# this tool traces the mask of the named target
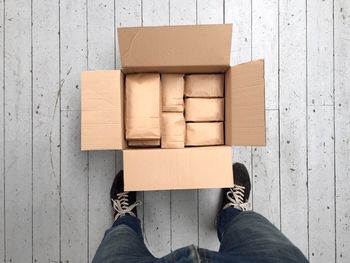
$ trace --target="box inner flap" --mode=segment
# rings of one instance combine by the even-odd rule
[[[124,167],[124,189],[128,191],[153,190],[182,189],[211,188],[233,187],[232,164],[232,154],[231,147],[227,146],[217,146],[215,147],[198,147],[178,149],[126,149],[123,151]],[[147,174],[147,178],[143,177]]]
[[[225,94],[226,98],[225,103],[225,134],[226,144],[230,145],[255,146],[261,146],[266,145],[265,124],[265,94],[264,71],[264,60],[258,60],[238,65],[231,68],[226,72],[225,81]]]
[[[190,67],[195,69],[198,66],[203,69],[217,66],[221,67],[228,66],[230,63],[232,28],[232,24],[223,24],[221,25],[170,26],[152,27],[142,27],[118,28],[118,34],[119,48],[122,66],[125,72],[135,71],[141,71],[148,72],[152,70],[156,71],[157,67],[163,67],[168,68],[168,71],[173,71],[179,67],[185,68]]]
[[[88,71],[82,72],[81,79],[81,84],[82,88],[81,93],[81,150],[111,150],[122,149],[124,146],[123,131],[123,106],[122,101],[123,97],[121,85],[123,85],[123,78],[120,70],[112,70],[108,71]]]

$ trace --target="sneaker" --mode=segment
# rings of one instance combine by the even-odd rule
[[[234,184],[233,188],[226,188],[222,189],[222,200],[221,209],[225,209],[231,207],[238,209],[242,211],[248,210],[250,208],[250,204],[248,202],[249,197],[251,188],[251,185],[248,171],[244,165],[240,163],[236,163],[232,165],[233,170]]]
[[[126,214],[137,217],[137,211],[136,206],[141,205],[141,201],[136,201],[136,192],[124,192],[124,188],[123,171],[120,171],[115,177],[111,188],[110,195],[113,211],[114,209],[114,220],[126,215]]]

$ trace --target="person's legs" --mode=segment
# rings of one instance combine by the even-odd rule
[[[140,202],[136,200],[136,192],[123,192],[123,172],[121,171],[116,176],[113,183],[110,194],[115,215],[114,214],[115,220],[111,228],[107,230],[103,239],[96,253],[92,262],[94,263],[123,262],[154,262],[157,260],[149,251],[145,246],[142,233],[139,219],[137,217],[136,206],[140,204]]]
[[[233,167],[235,186],[230,189],[223,189],[223,192],[221,209],[217,217],[217,223],[218,237],[221,242],[219,252],[214,252],[204,249],[200,250],[200,254],[204,261],[212,262],[308,262],[299,249],[292,244],[279,230],[264,217],[252,211],[247,211],[250,188],[250,181],[248,171],[242,164],[236,163]]]
[[[106,231],[105,235],[100,245],[92,262],[95,263],[101,262],[105,263],[112,262],[154,262],[156,259],[149,251],[145,246],[141,230],[140,222],[138,218],[129,215],[125,215],[115,221],[112,227]]]

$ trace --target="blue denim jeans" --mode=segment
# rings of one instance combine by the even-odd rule
[[[124,262],[132,263],[135,262],[195,262],[292,262],[307,262],[307,260],[298,248],[293,245],[283,234],[264,217],[254,212],[250,211],[242,212],[234,208],[227,208],[219,213],[217,219],[217,229],[218,237],[221,243],[218,252],[196,247],[193,245],[178,249],[161,258],[155,258],[146,247],[144,243],[139,219],[127,215],[116,220],[111,228],[107,230],[93,260],[93,263]]]

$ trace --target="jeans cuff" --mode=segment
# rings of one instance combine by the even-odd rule
[[[241,210],[231,207],[230,207],[220,211],[217,216],[217,234],[220,241],[222,236],[225,231],[225,228],[230,221],[236,216],[242,212]]]
[[[141,228],[140,221],[137,217],[129,215],[125,215],[120,217],[116,220],[115,220],[112,226],[112,228],[116,227],[123,224],[126,225],[136,232],[136,233],[142,237],[142,232]]]

